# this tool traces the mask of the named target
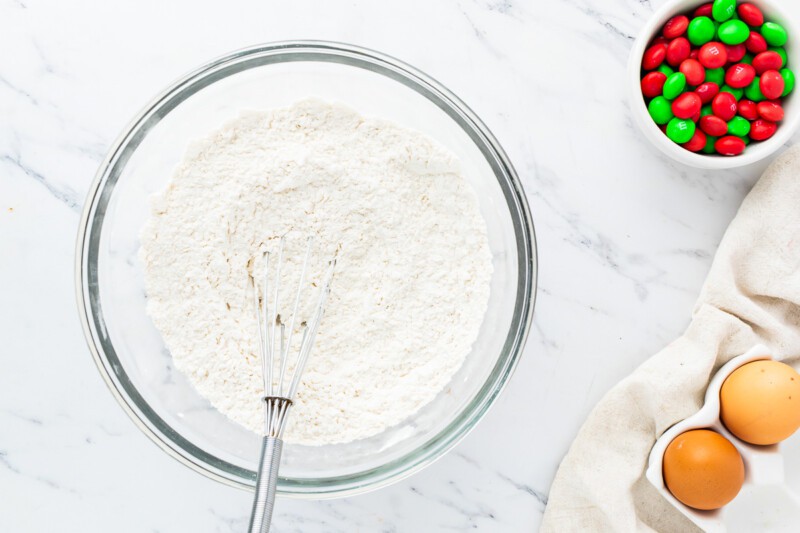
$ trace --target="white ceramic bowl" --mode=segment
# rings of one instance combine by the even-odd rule
[[[642,29],[634,43],[629,60],[628,72],[631,108],[634,119],[646,138],[652,142],[659,150],[681,163],[698,168],[715,169],[733,168],[748,165],[769,156],[785,144],[800,124],[800,99],[796,95],[800,86],[784,99],[785,118],[779,125],[773,137],[765,141],[750,143],[742,154],[730,157],[690,152],[672,141],[663,133],[651,118],[641,92],[641,62],[645,50],[667,20],[676,15],[690,12],[705,2],[701,0],[666,0]],[[788,58],[788,65],[796,74],[800,74],[796,69],[800,66],[800,36],[796,27],[780,8],[781,1],[747,0],[762,9],[766,21],[773,21],[783,25],[789,34],[789,39],[785,46]]]
[[[709,533],[794,532],[800,530],[800,431],[779,444],[770,446],[756,446],[745,443],[733,436],[720,421],[720,390],[724,382],[733,371],[752,361],[777,358],[764,345],[757,345],[744,354],[731,360],[718,371],[707,388],[704,405],[697,413],[673,426],[658,439],[650,454],[646,477],[667,500],[704,531]],[[719,433],[729,440],[739,451],[745,463],[745,482],[739,494],[727,505],[721,509],[712,511],[700,511],[684,505],[675,498],[666,487],[663,478],[663,456],[668,446],[679,434],[696,429],[710,429]]]

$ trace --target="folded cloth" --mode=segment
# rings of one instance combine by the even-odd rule
[[[693,414],[702,406],[705,390],[712,375],[724,363],[761,342],[796,368],[800,358],[800,145],[786,152],[770,166],[746,198],[724,236],[693,312],[691,324],[684,334],[642,365],[605,395],[584,424],[560,466],[550,492],[549,502],[542,523],[541,532],[602,531],[697,531],[696,527],[665,500],[644,477],[649,453],[656,439],[673,424]]]

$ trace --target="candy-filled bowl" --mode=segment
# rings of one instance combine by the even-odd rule
[[[776,100],[782,108],[783,116],[773,133],[762,141],[749,138],[753,133],[737,136],[749,143],[736,155],[722,155],[713,150],[712,136],[708,135],[711,154],[695,147],[690,151],[690,143],[681,144],[672,138],[656,122],[647,106],[653,101],[644,95],[642,86],[643,70],[642,66],[647,50],[662,33],[665,24],[677,15],[685,15],[693,22],[695,10],[708,3],[695,0],[667,0],[654,14],[642,29],[634,43],[629,60],[628,72],[631,110],[634,120],[646,138],[665,154],[681,163],[698,168],[721,169],[744,166],[768,157],[785,144],[800,124],[800,102],[794,90]],[[734,5],[750,4],[762,13],[765,21],[779,24],[786,32],[788,38],[783,46],[787,59],[781,67],[793,70],[800,64],[800,36],[794,22],[783,12],[779,1],[752,0],[747,2],[739,2]],[[755,132],[758,127],[755,123],[759,116],[744,118],[740,109],[732,118],[724,116],[722,120],[729,125],[733,119],[736,125]],[[678,97],[697,90],[688,83],[680,96],[667,95],[670,106]],[[665,58],[663,64],[679,72],[679,64],[670,65]],[[715,24],[713,41],[719,37],[718,32],[719,26]],[[740,148],[743,141],[727,139]],[[703,108],[711,106],[711,101],[703,101]],[[726,132],[716,139],[732,137]],[[726,72],[734,63],[728,63],[723,68]],[[736,101],[748,100],[743,93]],[[723,80],[718,84],[720,88],[727,82]],[[692,118],[688,118],[683,122],[693,122]],[[691,47],[695,49],[700,47],[692,43]],[[688,37],[688,30],[681,37]],[[770,99],[765,97],[763,101],[767,103]],[[699,126],[695,130],[702,132]]]

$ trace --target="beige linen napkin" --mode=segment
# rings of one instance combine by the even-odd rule
[[[746,198],[724,236],[693,312],[691,324],[684,334],[646,362],[609,392],[598,404],[584,424],[557,472],[542,525],[542,532],[601,531],[695,531],[696,527],[660,496],[644,477],[649,452],[656,439],[673,424],[691,415],[701,407],[705,389],[713,372],[731,358],[744,352],[757,343],[763,343],[796,367],[800,354],[800,146],[794,146],[772,164]]]

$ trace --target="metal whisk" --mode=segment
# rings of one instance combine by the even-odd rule
[[[253,291],[255,312],[259,333],[264,391],[265,425],[255,495],[248,533],[267,533],[270,527],[277,486],[278,474],[282,448],[282,437],[294,396],[310,354],[323,314],[337,258],[332,259],[319,291],[319,300],[311,319],[300,323],[302,336],[295,366],[289,384],[285,387],[292,337],[299,308],[313,240],[308,239],[299,282],[288,327],[279,311],[280,281],[284,250],[285,238],[281,236],[274,275],[272,304],[268,303],[270,286],[270,254],[266,251],[264,258],[263,292],[259,295],[258,284],[252,275],[249,280]],[[275,376],[276,352],[279,366]]]

